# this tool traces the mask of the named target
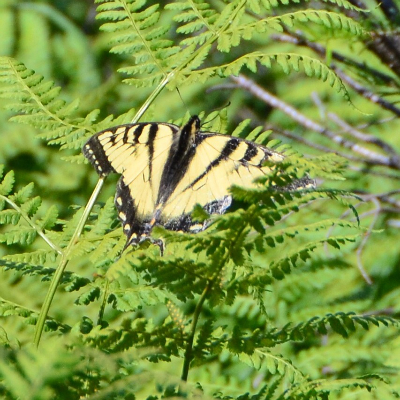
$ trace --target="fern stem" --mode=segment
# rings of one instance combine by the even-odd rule
[[[34,337],[34,343],[36,347],[38,347],[48,313],[57,288],[63,273],[69,261],[71,252],[78,239],[80,236],[87,219],[105,181],[105,177],[100,177],[98,182],[90,198],[71,238],[52,279],[50,285],[40,312],[36,326]]]
[[[131,122],[132,123],[136,123],[143,115],[148,108],[169,82],[175,74],[176,73],[170,73],[161,81],[139,109],[134,117]]]
[[[102,300],[98,316],[97,325],[102,326],[103,318],[106,304],[107,298],[109,291],[109,285],[110,281],[106,278],[106,281],[103,293]]]
[[[55,244],[45,235],[43,231],[36,223],[32,221],[26,213],[15,203],[13,201],[2,195],[0,195],[0,199],[1,199],[7,203],[18,212],[21,216],[38,234],[51,248],[59,254],[62,255],[63,253],[61,249]]]
[[[188,2],[190,5],[193,11],[201,22],[207,27],[207,29],[215,34],[216,34],[215,30],[213,29],[212,25],[208,24],[207,20],[205,19],[199,11],[199,10],[196,4],[193,0],[189,0]]]
[[[202,308],[207,296],[211,289],[214,281],[208,280],[205,288],[197,304],[194,312],[190,335],[185,350],[184,361],[181,378],[183,381],[187,381],[189,371],[190,363],[193,357],[192,353],[193,351],[193,343],[199,316],[201,312]]]

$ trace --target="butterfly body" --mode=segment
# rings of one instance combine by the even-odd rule
[[[175,125],[166,123],[142,123],[122,125],[97,133],[88,140],[83,148],[83,153],[95,168],[98,174],[103,176],[113,173],[122,174],[116,189],[115,204],[127,238],[127,245],[135,243],[149,236],[154,225],[161,225],[170,230],[193,232],[205,229],[207,224],[193,224],[190,214],[196,204],[200,204],[208,214],[222,214],[232,204],[228,189],[233,185],[255,187],[254,179],[270,173],[271,167],[262,166],[266,160],[278,163],[284,159],[283,155],[258,144],[242,139],[211,132],[200,132],[200,119],[195,115],[181,128]]]

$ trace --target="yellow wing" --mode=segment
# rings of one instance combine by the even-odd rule
[[[200,121],[195,115],[181,129],[175,125],[162,123],[144,123],[120,126],[103,131],[90,138],[83,148],[83,152],[101,176],[114,172],[121,174],[116,193],[115,201],[129,244],[148,236],[153,226],[157,224],[164,225],[167,229],[189,231],[193,226],[190,214],[196,204],[200,204],[208,213],[223,213],[232,202],[228,190],[233,184],[253,188],[255,178],[270,173],[271,169],[262,165],[267,160],[279,163],[284,157],[280,154],[257,144],[241,139],[215,133],[200,132]]]
[[[223,202],[229,194],[228,190],[233,184],[250,188],[255,186],[254,180],[258,177],[270,173],[270,168],[261,166],[266,161],[279,162],[283,160],[283,156],[266,148],[245,140],[215,133],[198,133],[196,151],[187,168],[184,176],[166,202],[163,208],[162,214],[166,221],[179,215],[191,212],[196,204],[204,206],[213,202]]]
[[[84,153],[100,175],[106,175],[112,172],[120,173],[122,177],[119,186],[131,188],[135,192],[124,194],[135,198],[136,212],[139,218],[151,216],[156,205],[162,172],[171,147],[179,128],[173,124],[150,123],[140,123],[142,124],[123,125],[103,131],[90,138],[83,148]],[[116,199],[117,207],[120,208],[123,200],[117,193]],[[124,213],[124,209],[119,213]]]

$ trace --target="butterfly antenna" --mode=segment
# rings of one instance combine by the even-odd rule
[[[218,117],[218,116],[217,112],[223,110],[227,108],[231,105],[231,104],[230,100],[227,104],[218,108],[216,108],[208,115],[212,115],[210,114],[215,113],[215,115],[210,119],[205,120],[203,124],[200,126],[203,126],[209,123],[210,123]]]
[[[191,112],[190,112],[189,108],[184,100],[182,95],[181,94],[180,90],[177,86],[176,89],[183,104],[186,109],[186,112],[190,115],[188,116],[192,116]]]

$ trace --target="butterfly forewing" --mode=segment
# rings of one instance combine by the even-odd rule
[[[153,123],[140,123],[120,126],[98,133],[88,140],[83,149],[84,154],[96,169],[100,175],[106,175],[111,172],[116,172],[122,174],[117,189],[115,200],[119,217],[124,225],[125,231],[138,230],[140,224],[147,220],[151,220],[157,201],[163,167],[168,157],[170,148],[174,140],[174,136],[180,129],[176,126],[171,124]]]

